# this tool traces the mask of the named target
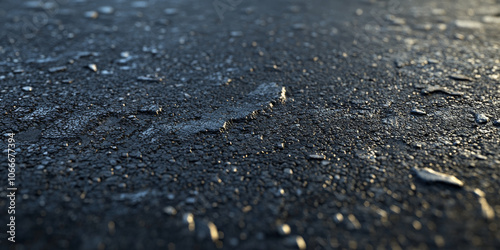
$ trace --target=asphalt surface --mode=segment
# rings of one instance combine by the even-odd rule
[[[0,231],[2,249],[428,249],[500,249],[500,2],[493,0],[470,1],[317,1],[129,1],[22,1],[8,0],[0,2],[0,99],[2,146],[0,225],[9,224],[8,143],[15,143],[15,202],[15,243],[10,242],[7,225]]]

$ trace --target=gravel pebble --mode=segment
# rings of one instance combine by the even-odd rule
[[[454,176],[442,173],[437,172],[432,169],[428,168],[413,168],[414,171],[420,179],[421,179],[428,182],[440,182],[444,183],[461,187],[465,184],[460,180]]]
[[[450,78],[455,80],[462,81],[467,81],[471,82],[475,80],[474,79],[470,77],[464,75],[458,74],[452,74],[454,75],[450,75]]]
[[[287,224],[282,224],[277,226],[278,232],[279,234],[284,236],[285,235],[289,235],[291,233],[291,229],[289,225]]]
[[[175,8],[166,8],[165,10],[164,8],[164,13],[167,15],[174,15],[178,14],[178,10]]]
[[[98,11],[103,14],[112,14],[114,12],[114,8],[110,6],[102,6],[98,8]]]
[[[163,208],[163,212],[164,212],[169,215],[175,215],[177,214],[177,210],[173,207],[171,206],[167,206]]]
[[[415,108],[411,110],[411,114],[418,115],[420,116],[427,115],[427,113],[425,111]]]
[[[94,72],[97,72],[97,68],[96,64],[89,64],[87,67]]]
[[[324,160],[326,157],[323,155],[316,154],[313,154],[309,155],[309,158],[315,160]]]
[[[47,70],[51,73],[66,71],[67,69],[67,67],[65,66],[60,66],[58,67],[52,67]]]
[[[33,87],[29,86],[26,86],[22,87],[22,90],[27,92],[31,92],[33,89]]]
[[[92,19],[96,19],[98,16],[99,15],[97,11],[86,11],[84,14],[85,17],[88,18]]]
[[[489,119],[485,114],[479,113],[480,114],[476,114],[476,122],[480,124],[485,124],[489,122]]]

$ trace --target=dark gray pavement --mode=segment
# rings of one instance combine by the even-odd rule
[[[132,1],[128,0],[26,1],[5,0],[0,3],[0,128],[4,158],[0,172],[0,225],[9,224],[8,139],[14,138],[16,178],[15,243],[8,242],[7,225],[0,230],[2,249],[82,249],[500,249],[500,2],[493,0],[469,1],[374,1],[228,1]]]

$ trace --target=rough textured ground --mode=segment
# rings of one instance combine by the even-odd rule
[[[500,248],[500,56],[500,2],[493,0],[423,1],[218,1],[219,10],[209,1],[22,1],[8,0],[0,2],[0,133],[16,133],[17,162],[16,244],[9,243],[3,228],[0,243],[13,249],[335,249],[496,249]],[[1,225],[7,224],[7,159],[5,155],[1,170]],[[417,176],[425,168],[456,177],[463,185],[425,181],[429,172]],[[7,139],[4,135],[0,145],[6,156]]]

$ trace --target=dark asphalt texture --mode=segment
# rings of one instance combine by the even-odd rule
[[[259,1],[195,1],[67,0],[27,1],[5,0],[0,3],[0,131],[3,156],[0,171],[0,238],[1,249],[400,249],[500,249],[500,4],[499,0],[417,1],[374,0],[352,1]],[[7,241],[8,205],[8,133],[14,133],[16,152],[16,243]]]

